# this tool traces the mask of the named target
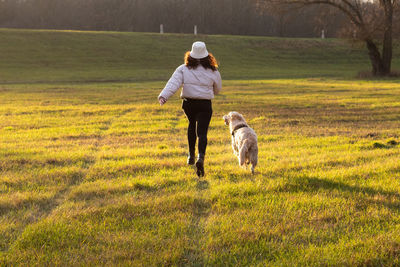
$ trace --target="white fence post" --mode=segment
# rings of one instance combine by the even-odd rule
[[[197,35],[197,25],[194,25],[194,35]]]
[[[163,24],[160,24],[160,34],[163,34],[164,32],[164,28]]]
[[[322,30],[321,38],[324,39],[325,39],[325,30]]]

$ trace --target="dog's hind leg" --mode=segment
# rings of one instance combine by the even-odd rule
[[[250,162],[252,166],[251,167],[252,174],[254,174],[254,170],[258,163],[258,147],[256,146],[252,146],[249,152]]]
[[[255,172],[255,167],[258,165],[256,163],[252,163],[251,166],[251,171],[253,175]]]

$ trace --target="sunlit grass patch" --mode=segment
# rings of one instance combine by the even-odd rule
[[[93,204],[89,207],[69,206],[69,211],[62,208],[58,211],[60,216],[67,216],[74,227],[62,227],[61,232],[54,235],[59,237],[58,243],[53,246],[47,239],[54,238],[50,232],[56,227],[51,227],[41,235],[43,231],[37,231],[26,230],[12,249],[17,252],[20,248],[26,259],[32,259],[30,252],[35,252],[38,242],[47,243],[52,251],[40,250],[38,254],[52,255],[46,261],[54,262],[60,256],[64,261],[69,259],[70,253],[74,253],[76,247],[82,246],[85,254],[77,253],[78,261],[105,262],[113,263],[139,261],[153,265],[178,260],[182,256],[187,240],[186,236],[190,223],[190,218],[184,214],[191,211],[194,199],[187,193],[179,193],[157,198],[153,202],[148,199],[140,199],[136,200],[134,196],[124,196],[116,200],[112,200],[106,205],[97,206]],[[53,255],[60,244],[64,246],[64,251],[68,251],[68,254],[60,253]],[[150,257],[150,254],[155,250],[164,257]],[[96,250],[92,250],[93,246],[106,252],[96,256]],[[61,219],[55,221],[53,218],[54,223],[64,221]],[[36,225],[41,229],[44,225]],[[70,234],[74,237],[69,241]],[[58,217],[57,213],[53,215]]]
[[[94,229],[86,227],[88,225],[83,225],[75,224],[61,220],[57,221],[47,220],[27,227],[18,239],[10,249],[13,253],[9,255],[9,259],[11,259],[15,262],[20,264],[25,263],[33,264],[35,262],[39,264],[49,263],[56,264],[62,264],[66,262],[75,263],[81,262],[85,258],[85,254],[89,251],[89,246],[95,244],[96,241]],[[68,251],[68,253],[62,253],[62,251]]]
[[[322,265],[374,265],[396,263],[398,255],[400,213],[399,174],[400,145],[399,118],[400,88],[396,81],[370,82],[326,79],[315,79],[243,81],[225,81],[223,93],[213,101],[214,115],[209,129],[205,179],[197,179],[193,166],[187,166],[186,119],[177,95],[160,108],[156,98],[164,83],[121,84],[9,85],[6,97],[1,97],[0,120],[0,265],[53,265],[67,263],[79,265],[237,265],[281,265],[285,266]],[[221,116],[233,110],[240,111],[258,135],[259,149],[259,163],[253,176],[249,170],[240,167],[231,147],[231,135]]]

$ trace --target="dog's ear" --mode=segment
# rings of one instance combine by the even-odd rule
[[[230,119],[229,115],[224,115],[223,117],[225,124],[225,125],[229,125]]]
[[[231,116],[231,121],[241,121],[245,122],[244,117],[240,114],[237,112],[233,112],[229,115]]]

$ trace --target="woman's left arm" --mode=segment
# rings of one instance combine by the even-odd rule
[[[219,71],[217,70],[216,72],[215,70],[216,78],[213,85],[213,90],[215,95],[219,94],[219,93],[222,88],[222,81],[221,76]]]

